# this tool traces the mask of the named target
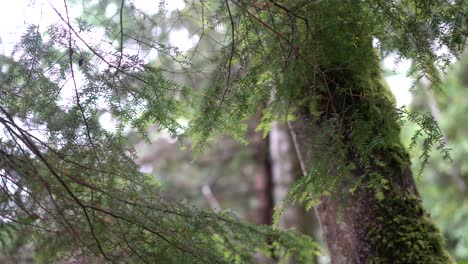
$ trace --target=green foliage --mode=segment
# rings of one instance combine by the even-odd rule
[[[405,1],[398,3],[382,1],[365,1],[361,3],[353,1],[287,1],[280,3],[261,2],[253,6],[234,1],[226,3],[232,7],[220,20],[226,21],[232,36],[231,43],[225,46],[219,62],[220,72],[215,76],[213,85],[208,86],[204,95],[206,99],[199,109],[200,117],[193,122],[192,131],[201,142],[207,141],[209,135],[217,132],[233,133],[238,137],[243,129],[237,125],[255,111],[257,105],[267,103],[274,89],[275,96],[267,111],[281,115],[291,112],[305,100],[315,97],[320,100],[321,95],[316,93],[308,94],[304,97],[303,89],[325,90],[323,79],[334,70],[344,68],[365,74],[366,69],[375,70],[368,64],[374,64],[373,57],[369,55],[368,46],[374,37],[379,40],[382,52],[397,51],[401,56],[414,59],[421,75],[430,78],[434,84],[438,84],[439,74],[433,64],[439,62],[446,62],[449,55],[459,55],[465,44],[465,26],[462,14],[466,6],[460,1],[428,4]],[[239,65],[244,70],[248,68],[247,73],[233,74],[227,70]],[[448,54],[434,55],[441,46],[448,46]],[[319,113],[315,106],[313,112]],[[345,90],[351,87],[340,87]],[[437,42],[438,47],[431,44]]]
[[[462,1],[294,1],[265,2],[221,1],[192,3],[192,7],[201,14],[199,21],[184,13],[179,17],[166,16],[162,6],[157,14],[150,15],[122,1],[117,20],[108,18],[97,5],[75,23],[66,14],[56,13],[63,21],[42,32],[32,25],[15,48],[12,58],[2,57],[0,62],[8,68],[1,73],[0,120],[3,131],[0,150],[1,177],[9,183],[3,185],[1,216],[37,225],[34,231],[16,231],[19,239],[32,232],[28,243],[33,243],[45,254],[37,256],[42,262],[87,255],[90,262],[105,259],[109,261],[177,263],[253,263],[253,254],[259,251],[270,257],[294,255],[309,263],[318,247],[308,237],[240,223],[228,214],[200,211],[186,204],[168,201],[161,197],[156,182],[138,171],[133,150],[124,145],[123,129],[128,124],[144,136],[152,123],[174,136],[184,133],[194,138],[196,150],[201,150],[214,134],[223,133],[241,140],[247,128],[246,121],[262,110],[265,114],[259,129],[267,132],[273,119],[294,119],[298,111],[305,111],[311,116],[310,125],[322,128],[314,138],[313,169],[293,187],[285,200],[286,204],[298,201],[312,207],[323,194],[339,199],[361,186],[373,190],[379,200],[386,202],[385,192],[392,189],[392,182],[410,161],[399,141],[398,120],[404,116],[422,126],[413,141],[425,132],[422,155],[423,167],[427,162],[430,148],[436,144],[447,154],[438,129],[430,118],[396,109],[383,82],[372,42],[374,38],[379,39],[381,52],[397,51],[401,56],[414,59],[418,73],[439,86],[438,64],[446,64],[450,55],[458,56],[466,41],[466,7]],[[175,27],[181,27],[184,15],[201,29],[200,38],[220,35],[215,32],[216,25],[227,26],[228,42],[213,38],[220,49],[215,61],[217,67],[205,88],[193,90],[167,77],[179,70],[189,79],[204,73],[200,62],[204,55],[190,57],[167,43],[168,33]],[[99,126],[99,114],[107,110],[118,119],[118,133],[109,133]],[[141,51],[158,51],[158,60],[151,63],[137,55],[128,53],[125,46],[136,43]],[[105,27],[104,40],[92,44],[93,28]],[[59,102],[64,89],[74,96],[62,109]],[[188,129],[177,122],[181,118],[190,118]],[[447,47],[448,55],[435,55],[441,47]],[[164,33],[153,37],[153,30],[157,25]],[[33,129],[41,130],[41,136],[32,133]],[[429,244],[435,239],[429,231]],[[7,189],[8,184],[14,185],[13,191]],[[7,221],[8,228],[16,224]],[[441,251],[439,243],[434,248]]]
[[[187,204],[169,201],[161,196],[158,184],[150,176],[139,172],[135,160],[134,150],[126,146],[122,130],[127,123],[144,135],[149,125],[155,123],[173,135],[179,133],[181,128],[177,121],[184,113],[180,100],[185,88],[165,78],[163,69],[146,63],[136,56],[115,53],[87,43],[83,43],[83,36],[90,32],[77,32],[74,28],[52,25],[45,34],[32,25],[15,48],[13,59],[2,56],[2,65],[8,65],[7,71],[1,73],[2,88],[0,110],[0,122],[2,129],[0,156],[2,187],[2,242],[10,245],[2,251],[20,254],[22,247],[33,245],[37,262],[50,262],[85,257],[86,261],[181,263],[252,263],[255,252],[263,252],[269,256],[299,254],[308,263],[317,252],[315,243],[305,236],[242,223],[228,213],[216,213],[197,209]],[[119,133],[109,133],[101,127],[98,117],[103,108],[120,118]],[[59,107],[61,90],[72,91],[72,100]],[[78,61],[84,58],[87,64],[78,65]],[[273,236],[275,243],[273,248],[270,242]],[[20,228],[29,224],[32,228]],[[34,133],[35,128],[42,133]],[[47,42],[42,41],[47,36]]]
[[[375,36],[379,39],[381,47],[384,51],[394,51],[403,57],[413,59],[420,78],[425,77],[429,79],[436,87],[441,88],[441,79],[437,69],[444,69],[450,64],[451,56],[459,56],[463,51],[466,46],[467,34],[466,36],[467,25],[466,21],[467,5],[461,0],[449,2],[434,0],[426,1],[422,0],[414,1],[402,1],[398,3],[393,1],[379,1],[365,1],[366,5],[372,10],[372,17],[375,27]],[[442,51],[447,48],[447,52]]]
[[[418,128],[414,133],[411,138],[411,142],[409,146],[410,152],[418,143],[420,138],[423,137],[422,150],[419,158],[421,161],[420,169],[418,175],[421,176],[425,167],[428,163],[430,158],[430,154],[433,150],[433,146],[436,145],[437,150],[442,154],[444,160],[448,160],[452,161],[450,154],[450,150],[447,146],[443,135],[437,123],[432,116],[431,116],[417,112],[410,112],[404,108],[396,109],[402,117],[402,121],[408,120],[410,122],[414,123]]]

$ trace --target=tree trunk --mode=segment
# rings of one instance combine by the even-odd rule
[[[383,80],[378,56],[372,45],[373,37],[369,28],[369,18],[359,1],[322,1],[316,5],[321,10],[310,16],[312,49],[307,63],[300,62],[288,66],[287,84],[294,99],[294,119],[288,122],[304,175],[305,191],[299,193],[299,199],[312,197],[311,201],[320,200],[314,208],[333,263],[453,263],[443,244],[443,237],[424,209],[410,169],[410,158],[400,139],[399,116],[395,109],[393,96]]]
[[[273,220],[274,201],[273,194],[273,181],[271,163],[269,149],[269,137],[263,138],[262,133],[254,130],[261,118],[261,111],[259,110],[257,118],[251,121],[249,132],[250,145],[253,150],[253,157],[256,161],[255,182],[254,189],[258,205],[255,210],[254,219],[255,224],[272,226]],[[275,263],[274,259],[269,258],[259,252],[255,257],[256,263],[263,264],[270,264]]]
[[[299,177],[302,173],[299,162],[286,125],[275,122],[272,126],[269,137],[270,143],[270,148],[271,164],[274,188],[274,199],[276,203],[281,202],[291,186]],[[289,208],[282,214],[279,220],[279,226],[284,229],[294,229],[301,233],[312,234],[314,225],[310,218],[311,213],[307,214],[304,209],[296,205]],[[308,217],[309,223],[308,223],[303,220]]]
[[[408,154],[399,141],[399,125],[391,116],[378,113],[393,113],[392,106],[378,105],[381,97],[388,94],[387,87],[381,83],[377,62],[366,77],[363,73],[353,75],[352,71],[343,71],[340,77],[349,79],[346,84],[350,88],[350,94],[359,94],[358,98],[352,98],[344,93],[337,93],[332,97],[323,95],[328,107],[334,108],[345,124],[338,133],[343,133],[342,142],[347,152],[358,149],[349,144],[357,144],[349,139],[356,128],[351,125],[351,119],[357,116],[363,116],[363,122],[373,122],[369,145],[374,138],[384,138],[391,141],[369,153],[348,153],[344,162],[349,165],[366,155],[371,166],[364,168],[358,167],[350,172],[353,182],[362,181],[358,188],[353,192],[349,192],[350,186],[338,186],[339,192],[346,193],[344,201],[330,197],[322,197],[319,204],[314,209],[318,217],[323,235],[328,247],[332,263],[448,263],[453,262],[443,247],[443,238],[424,210],[410,170],[410,162]],[[302,107],[295,114],[296,120],[289,123],[304,175],[314,168],[314,162],[320,153],[315,153],[317,145],[330,130],[321,125],[327,116],[310,113],[309,107]],[[375,189],[368,187],[375,174],[389,182],[383,198],[376,197]],[[336,85],[327,89],[339,89],[339,81],[328,83]],[[343,164],[328,164],[332,169]],[[334,76],[326,78],[334,78],[339,75],[335,71]],[[361,78],[368,78],[374,81],[365,81]],[[371,87],[361,87],[366,83]]]
[[[257,162],[257,169],[255,177],[255,190],[257,198],[258,204],[256,223],[258,224],[271,225],[272,221],[274,204],[273,197],[273,182],[271,170],[271,165],[269,157],[269,148],[268,150],[269,143],[268,138],[264,139],[260,133],[256,132],[252,139],[252,143],[254,150],[254,156]]]
[[[272,126],[269,136],[270,146],[271,167],[273,179],[274,191],[274,200],[277,205],[281,202],[294,182],[300,177],[302,173],[298,158],[287,125],[275,122]],[[312,237],[316,237],[315,232],[318,227],[313,212],[308,212],[302,207],[298,205],[291,206],[282,213],[278,223],[279,227],[283,229],[292,229],[299,233],[306,234]],[[293,264],[298,263],[297,256],[292,256],[286,260],[286,264]]]

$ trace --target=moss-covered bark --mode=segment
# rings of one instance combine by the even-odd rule
[[[428,215],[423,208],[409,166],[408,156],[400,144],[396,137],[394,144],[388,144],[388,147],[373,151],[369,160],[372,165],[364,170],[357,169],[351,173],[355,181],[362,180],[361,185],[352,193],[346,194],[344,202],[324,196],[315,208],[333,263],[449,263],[453,262],[443,247],[443,238],[441,234],[431,221]],[[313,154],[315,150],[311,147],[317,134],[330,132],[321,130],[320,126],[316,125],[317,119],[306,112],[297,114],[298,120],[290,123],[295,139],[295,146],[299,151],[303,170],[306,175],[314,166]],[[388,180],[388,185],[384,192],[384,199],[379,199],[370,183],[375,178]],[[348,187],[340,186],[342,192],[348,192]],[[396,130],[398,124],[393,123]]]
[[[411,172],[409,155],[401,143],[398,116],[395,112],[393,98],[381,75],[380,61],[372,45],[372,34],[358,1],[340,5],[331,5],[337,1],[316,2],[322,16],[310,16],[313,25],[327,25],[312,33],[317,41],[314,52],[314,67],[299,65],[302,75],[296,74],[304,85],[299,89],[294,122],[289,123],[299,155],[304,175],[320,178],[313,183],[331,182],[330,177],[337,179],[330,196],[322,197],[315,209],[333,263],[449,263],[454,262],[443,248],[443,237],[424,210]],[[324,155],[329,161],[324,170]],[[310,173],[319,169],[320,173]],[[325,142],[328,138],[333,141]]]
[[[343,162],[347,165],[353,164],[354,169],[350,170],[351,179],[361,182],[354,192],[344,195],[344,202],[324,196],[315,208],[333,263],[449,263],[453,262],[443,247],[443,238],[423,208],[410,169],[409,156],[399,140],[399,126],[394,114],[387,87],[383,85],[377,62],[361,72],[354,72],[350,70],[342,71],[343,81],[330,82],[327,89],[346,89],[350,94],[335,92],[331,99],[325,92],[322,99],[314,102],[321,115],[313,114],[307,106],[296,112],[296,121],[290,123],[305,175],[314,167],[314,158],[321,154],[315,153],[318,140],[324,140],[321,135],[334,132],[322,125],[327,121],[327,111],[333,108],[335,112],[339,116],[343,126],[334,131],[342,134],[343,144],[348,157]],[[348,193],[350,185],[338,185],[338,192]],[[339,77],[339,73],[335,72],[329,79]],[[331,168],[345,164],[329,164]],[[326,108],[319,102],[328,102]],[[340,85],[331,88],[333,82]],[[370,51],[368,55],[372,57],[374,53]],[[379,187],[382,195],[377,195]]]
[[[374,254],[368,263],[453,263],[450,257],[444,249],[443,237],[424,209],[419,198],[402,194],[394,193],[385,197],[382,201],[376,202],[372,210],[375,213],[374,222],[366,226],[366,236]]]

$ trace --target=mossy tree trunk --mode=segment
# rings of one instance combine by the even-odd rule
[[[333,263],[449,263],[454,262],[444,248],[443,237],[424,209],[410,169],[410,158],[400,139],[399,115],[395,109],[393,96],[384,82],[381,74],[380,61],[372,44],[372,30],[358,1],[345,2],[341,5],[327,5],[328,0],[318,16],[311,16],[310,24],[322,26],[311,32],[314,43],[310,52],[311,64],[299,63],[292,67],[291,74],[299,87],[294,113],[295,119],[289,123],[304,175],[310,182],[308,192],[319,196],[319,202],[314,208]]]
[[[392,153],[388,153],[385,166],[392,168],[398,168],[399,173],[387,176],[391,181],[392,189],[386,193],[383,200],[377,199],[373,190],[360,186],[354,193],[347,196],[344,202],[324,197],[314,209],[319,220],[323,236],[327,244],[332,263],[451,263],[450,259],[443,247],[443,238],[439,231],[434,225],[423,208],[408,164],[400,164],[392,158]],[[305,174],[314,167],[309,153],[315,150],[308,147],[313,139],[313,133],[321,133],[316,129],[311,128],[309,115],[303,112],[296,122],[289,124],[295,136],[296,147],[300,153],[301,165]],[[357,181],[361,175],[354,175]]]
[[[328,80],[326,89],[332,93],[324,92],[319,99],[315,99],[310,103],[318,106],[320,115],[310,111],[310,104],[297,110],[295,121],[289,123],[299,155],[301,166],[305,177],[314,168],[315,162],[322,153],[316,153],[318,144],[323,146],[324,135],[338,132],[344,154],[343,164],[331,162],[328,166],[332,172],[338,166],[350,166],[347,183],[337,184],[332,196],[323,196],[315,209],[333,263],[449,263],[453,262],[443,247],[443,237],[423,208],[410,168],[410,157],[400,142],[399,135],[399,125],[392,105],[388,99],[389,93],[388,88],[382,83],[377,58],[374,63],[370,63],[367,69],[361,67],[362,71],[358,72],[351,69],[335,70],[332,75],[327,75],[324,79]],[[338,115],[341,124],[339,129],[332,130],[324,124],[333,117]],[[380,198],[377,194],[379,186],[375,181],[382,185]],[[376,57],[370,47],[367,56]],[[336,199],[336,194],[344,194],[341,199]],[[342,177],[332,173],[328,177]],[[305,97],[310,96],[308,91],[304,90]],[[336,92],[344,88],[348,92]],[[321,107],[319,102],[326,102]]]

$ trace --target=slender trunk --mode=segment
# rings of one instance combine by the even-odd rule
[[[274,186],[274,198],[277,203],[281,201],[288,191],[288,190],[301,173],[294,148],[290,140],[289,132],[286,126],[277,122],[272,125],[269,137],[270,141],[270,151],[272,171]],[[294,206],[289,208],[281,215],[281,219],[279,221],[279,226],[285,229],[293,228],[302,233],[304,227],[301,222],[302,214],[301,208],[297,206]]]
[[[255,183],[254,187],[256,198],[258,205],[256,208],[254,216],[254,223],[261,225],[272,225],[273,221],[274,200],[273,195],[273,179],[272,172],[269,149],[269,135],[267,138],[263,138],[262,133],[255,131],[255,128],[261,120],[261,108],[260,108],[256,119],[252,120],[249,133],[250,145],[253,150],[253,158],[255,159],[256,163]],[[276,263],[274,259],[269,258],[262,254],[258,253],[256,256],[256,263],[263,264],[269,264]]]
[[[273,194],[273,182],[271,169],[271,165],[269,157],[269,143],[268,138],[262,138],[261,133],[255,133],[252,139],[252,143],[254,150],[254,156],[257,162],[257,169],[255,177],[255,190],[257,198],[258,204],[256,222],[258,224],[271,225],[272,221],[274,205]]]
[[[254,216],[254,221],[256,224],[271,225],[273,221],[274,200],[273,199],[273,182],[270,157],[269,148],[269,137],[264,138],[261,132],[255,130],[262,118],[262,110],[266,106],[262,105],[258,107],[258,111],[256,117],[250,120],[249,124],[248,139],[249,137],[250,146],[253,151],[253,158],[256,164],[255,179],[255,183],[254,188],[258,205],[256,208]]]
[[[271,164],[274,188],[274,199],[277,204],[281,202],[287,193],[289,189],[293,184],[302,174],[298,158],[287,125],[276,122],[272,126],[269,137]],[[309,235],[313,237],[317,227],[316,219],[313,212],[308,212],[302,207],[298,205],[293,205],[283,212],[279,220],[278,225],[283,229],[292,229],[300,233]],[[285,262],[289,264],[298,263],[296,256],[292,256]]]
[[[292,185],[302,175],[301,166],[297,157],[297,154],[290,135],[289,129],[286,125],[276,122],[272,126],[269,137],[270,143],[270,148],[271,164],[274,189],[274,200],[276,204],[281,202]],[[314,234],[316,226],[314,212],[307,212],[305,209],[298,205],[294,205],[289,208],[282,214],[278,224],[282,229],[293,229],[301,233],[307,234],[312,236]]]

